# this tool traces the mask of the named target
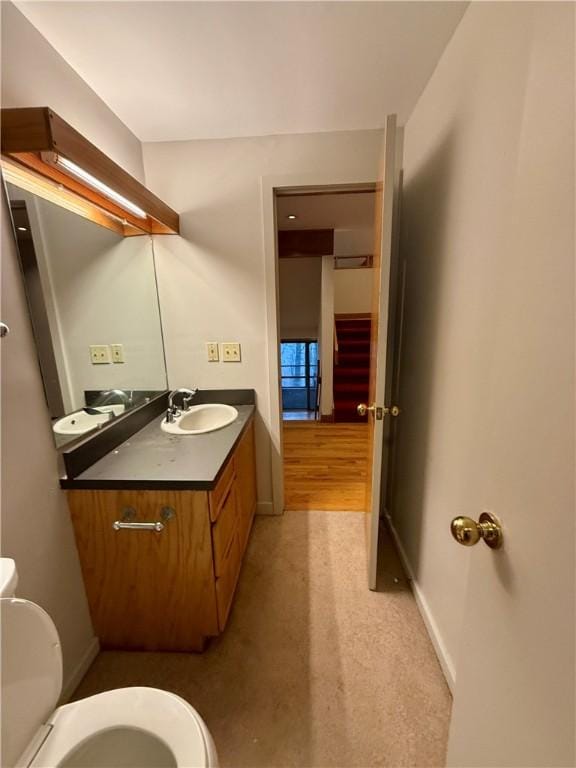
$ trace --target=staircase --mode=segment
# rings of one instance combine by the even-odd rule
[[[334,397],[334,422],[365,422],[367,418],[358,416],[356,409],[360,402],[368,403],[371,321],[369,317],[351,318],[336,318],[335,322],[338,344],[337,363],[335,357],[333,377]]]

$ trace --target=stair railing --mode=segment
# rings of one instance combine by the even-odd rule
[[[359,254],[357,255],[340,255],[334,257],[334,268],[338,270],[345,269],[372,268],[373,266],[373,254]]]
[[[317,385],[316,396],[315,419],[320,420],[321,391],[322,387],[321,364],[320,358],[317,362],[317,374],[316,381]]]
[[[334,324],[333,328],[334,328],[333,334],[334,342],[334,346],[333,363],[335,366],[338,365],[339,359],[339,346],[337,329],[336,324],[336,319],[334,316]]]

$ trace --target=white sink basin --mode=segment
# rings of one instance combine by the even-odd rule
[[[162,430],[170,434],[187,435],[203,434],[220,429],[234,422],[238,416],[237,408],[223,404],[204,404],[193,406],[176,418],[173,423],[169,423],[164,419],[161,424]]]
[[[98,411],[98,414],[90,414],[83,410],[78,411],[64,416],[53,424],[53,430],[56,434],[63,435],[81,435],[111,420],[110,413],[116,416],[120,414],[124,411],[124,404],[116,404],[107,406],[100,406],[92,409]]]

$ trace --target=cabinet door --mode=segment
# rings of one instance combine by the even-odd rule
[[[214,572],[216,577],[220,577],[223,567],[225,557],[229,548],[230,541],[238,528],[239,510],[237,499],[237,488],[235,483],[233,483],[221,507],[217,522],[213,526],[212,532],[213,542]]]
[[[223,470],[216,486],[209,494],[210,517],[213,522],[217,521],[224,503],[232,485],[234,484],[236,477],[236,457],[235,453],[229,460]]]
[[[242,553],[239,528],[236,527],[230,540],[226,551],[223,556],[220,569],[220,574],[216,581],[216,589],[219,625],[220,631],[224,631],[230,612],[242,562]]]
[[[202,492],[146,491],[78,491],[67,492],[94,628],[103,648],[186,651],[203,649],[206,636],[218,634],[218,626],[207,493]],[[112,523],[122,519],[124,509],[135,509],[135,522],[160,521],[162,507],[173,508],[175,515],[166,522],[161,533],[145,530],[115,530]]]
[[[256,506],[255,444],[254,421],[253,419],[242,438],[235,452],[239,511],[239,534],[241,549],[244,551],[249,535]]]

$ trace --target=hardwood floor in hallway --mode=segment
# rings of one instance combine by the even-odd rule
[[[368,448],[368,429],[366,424],[350,423],[307,423],[287,422],[283,426],[285,509],[292,511],[318,510],[323,511],[364,511]]]

